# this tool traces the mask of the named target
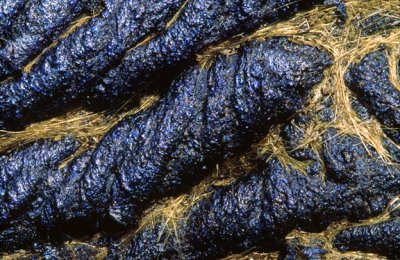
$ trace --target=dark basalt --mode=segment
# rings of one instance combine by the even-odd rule
[[[34,57],[40,53],[44,48],[58,38],[63,31],[75,20],[85,14],[89,15],[94,13],[101,8],[101,0],[58,0],[54,1],[42,0],[30,0],[17,17],[12,19],[12,26],[10,26],[8,34],[0,34],[5,36],[3,39],[4,43],[0,49],[0,81],[9,76],[21,71],[26,64]]]
[[[310,244],[303,244],[297,237],[288,243],[287,244],[285,249],[279,253],[279,260],[287,260],[310,259],[324,259],[324,257],[328,252],[324,247],[325,245],[323,241],[316,240],[311,242]]]
[[[132,0],[125,1],[121,0],[114,1],[106,0],[104,10],[101,14],[93,18],[86,24],[61,42],[55,47],[48,50],[32,69],[30,73],[23,73],[21,77],[13,81],[7,82],[0,87],[0,128],[20,128],[33,121],[44,119],[67,110],[74,106],[81,97],[88,94],[88,89],[83,86],[110,68],[123,57],[127,49],[133,46],[150,34],[158,32],[164,28],[168,20],[172,17],[185,0],[152,0],[148,1]]]
[[[64,243],[58,242],[48,243],[44,243],[38,242],[34,244],[32,251],[27,252],[18,254],[18,253],[11,255],[13,256],[7,255],[9,259],[20,260],[41,260],[45,259],[48,260],[52,259],[75,260],[102,259],[102,255],[107,252],[107,246],[110,242],[108,237],[102,241],[97,240],[93,241],[78,242],[76,241]]]
[[[188,212],[180,223],[179,245],[170,236],[162,237],[162,227],[147,228],[131,240],[126,250],[119,251],[118,246],[111,249],[110,258],[127,257],[145,259],[158,258],[174,258],[195,259],[214,258],[228,255],[234,252],[241,252],[261,246],[267,250],[283,247],[285,237],[291,230],[296,229],[308,231],[321,231],[334,221],[345,219],[357,221],[376,215],[383,211],[388,201],[397,194],[400,187],[400,168],[387,164],[379,158],[372,147],[368,147],[371,157],[358,138],[350,136],[338,136],[336,130],[330,129],[325,133],[322,158],[326,167],[325,181],[321,179],[321,175],[305,174],[283,166],[278,160],[273,159],[261,165],[259,169],[239,179],[229,186],[215,189],[211,195],[195,204]]]
[[[306,1],[302,0],[293,2],[285,0],[250,1],[244,2],[233,0],[226,1],[216,0],[190,0],[178,20],[168,30],[146,44],[129,52],[115,69],[110,70],[96,87],[96,95],[101,97],[102,101],[108,103],[128,93],[139,92],[141,87],[161,71],[171,69],[179,63],[193,58],[204,47],[242,32],[252,31],[264,23],[271,23],[281,19],[289,17],[303,9],[321,2],[317,0]]]
[[[231,155],[262,137],[272,124],[287,117],[302,107],[311,88],[322,80],[324,69],[330,64],[331,60],[328,54],[313,47],[294,44],[282,37],[259,42],[252,42],[239,50],[239,54],[218,57],[212,67],[206,70],[196,66],[188,70],[174,82],[164,97],[151,108],[124,120],[118,124],[104,137],[95,150],[84,153],[60,170],[51,165],[39,171],[30,171],[27,166],[24,171],[13,174],[15,182],[5,182],[4,190],[18,189],[18,183],[27,179],[27,187],[22,191],[25,196],[34,196],[29,205],[18,207],[19,200],[14,208],[16,213],[11,223],[10,215],[2,214],[0,221],[3,230],[0,235],[11,234],[22,227],[37,230],[25,234],[16,233],[8,239],[2,239],[2,245],[26,246],[34,239],[32,234],[36,234],[40,237],[51,236],[66,232],[105,229],[116,224],[124,226],[136,224],[141,213],[156,199],[178,193],[205,176],[216,162]],[[48,190],[50,176],[64,176]],[[9,164],[5,162],[0,168],[7,168]],[[0,207],[7,208],[9,204],[3,203]]]
[[[378,223],[367,225],[353,227],[342,231],[335,237],[333,242],[336,247],[342,251],[360,251],[380,254],[389,258],[390,259],[400,259],[400,219],[393,219]]]
[[[390,83],[389,76],[389,69],[388,60],[384,49],[381,50],[367,54],[361,61],[361,62],[350,67],[346,75],[346,82],[349,88],[355,92],[359,98],[369,109],[372,114],[375,115],[382,125],[386,134],[392,138],[396,143],[400,144],[400,92]]]
[[[2,47],[7,39],[9,38],[11,33],[10,30],[19,13],[24,7],[27,1],[25,0],[0,0],[0,47]],[[0,75],[6,74],[12,70],[12,64],[10,63],[0,55]]]
[[[10,34],[10,29],[11,27],[14,23],[15,19],[28,1],[26,0],[0,0],[0,43],[4,41]]]
[[[361,32],[364,36],[371,35],[378,33],[382,33],[383,32],[385,34],[390,30],[400,25],[400,18],[397,14],[388,12],[381,12],[383,13],[378,13],[371,15],[366,18],[359,21],[356,20],[354,21],[357,25]]]
[[[269,23],[289,17],[303,9],[322,2],[322,0],[303,0],[299,1],[285,0],[226,1],[216,0],[192,0],[187,3],[177,21],[162,34],[141,46],[133,47],[147,36],[160,31],[175,11],[183,4],[183,0],[169,0],[131,1],[106,2],[106,11],[52,49],[38,62],[30,74],[23,74],[20,79],[4,84],[0,89],[0,129],[12,129],[24,127],[28,123],[50,117],[68,110],[85,100],[99,109],[131,94],[143,91],[147,83],[164,72],[174,68],[180,63],[194,58],[200,49],[208,45],[242,32],[252,30],[265,23]]]
[[[96,236],[84,242],[77,242],[77,241],[65,243],[54,242],[52,243],[42,243],[38,242],[34,244],[31,254],[27,259],[31,260],[52,259],[72,259],[77,260],[98,259],[102,259],[102,255],[107,252],[107,246],[115,239],[112,237]]]
[[[30,227],[32,223],[23,219],[18,219],[21,209],[28,208],[33,206],[37,195],[43,192],[50,192],[54,189],[53,184],[57,183],[62,176],[60,175],[46,175],[49,168],[57,168],[60,164],[77,150],[79,146],[78,142],[71,138],[67,138],[57,142],[46,140],[40,140],[29,146],[9,154],[0,157],[0,214],[1,220],[8,219],[10,223],[0,222],[0,229],[7,228],[0,233],[0,247],[3,249],[9,249],[14,248],[15,244],[24,243],[26,237],[36,237],[36,231]],[[19,236],[25,237],[20,241]],[[44,218],[53,216],[43,216]],[[46,184],[40,186],[37,184]],[[16,226],[12,226],[15,222]],[[12,227],[6,228],[8,226]]]
[[[97,256],[102,252],[96,248],[90,245],[84,244],[78,244],[80,245],[60,246],[48,245],[35,251],[39,253],[39,255],[43,256],[43,259],[70,259],[79,260],[98,259]],[[35,258],[36,259],[40,259],[39,257]]]

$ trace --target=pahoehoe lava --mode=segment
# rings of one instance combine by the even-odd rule
[[[319,154],[308,147],[289,152],[294,159],[309,162],[305,172],[301,172],[291,167],[287,168],[276,158],[265,160],[254,170],[240,177],[230,185],[223,187],[209,187],[211,194],[192,205],[178,222],[178,239],[166,231],[165,222],[145,227],[126,242],[110,237],[103,238],[108,252],[108,259],[157,259],[198,259],[222,257],[237,252],[242,252],[255,248],[261,248],[265,251],[272,250],[280,250],[280,259],[321,258],[330,253],[323,243],[316,240],[311,244],[303,244],[295,239],[286,245],[285,237],[294,229],[311,232],[319,232],[334,222],[345,219],[356,222],[381,214],[390,200],[398,194],[400,183],[400,169],[398,164],[389,164],[380,158],[372,147],[364,145],[358,137],[349,135],[338,135],[338,130],[331,128],[325,132],[322,140],[323,146]],[[340,232],[333,241],[333,245],[344,251],[358,250],[364,252],[374,252],[394,259],[398,253],[398,220],[394,219],[380,223],[351,228]],[[320,114],[299,114],[281,128],[281,135],[288,150],[292,150],[305,137],[304,130],[307,124],[316,118],[329,121],[330,104],[328,101]],[[96,255],[90,247],[76,249],[54,244],[37,247],[36,252],[39,256],[56,257],[62,255],[66,257]],[[388,138],[384,143],[396,162],[400,163],[400,151]],[[398,211],[392,211],[392,218],[398,217]]]
[[[348,69],[346,76],[346,80],[348,87],[357,94],[361,102],[363,102],[376,117],[382,125],[386,134],[392,138],[394,142],[400,144],[400,93],[390,81],[390,76],[388,59],[384,47],[382,49],[368,54],[357,64],[355,64]]]
[[[377,258],[400,259],[400,99],[399,66],[400,6],[397,1],[284,0],[0,0],[0,258],[13,259],[202,259],[235,258],[311,259]]]
[[[183,217],[179,227],[179,239],[174,240],[173,236],[164,234],[165,228],[161,225],[150,226],[132,238],[128,245],[119,250],[118,243],[110,251],[110,259],[118,258],[151,259],[161,258],[174,259],[200,259],[221,257],[237,252],[242,252],[261,246],[266,250],[276,249],[284,246],[286,236],[293,228],[313,232],[322,230],[335,221],[346,219],[353,221],[358,221],[381,213],[391,198],[397,195],[400,187],[400,168],[388,165],[378,157],[375,151],[369,146],[369,153],[356,136],[337,136],[337,129],[329,129],[324,136],[322,159],[326,169],[325,180],[320,173],[323,169],[317,155],[308,149],[303,151],[303,160],[312,160],[306,174],[290,168],[286,168],[276,159],[269,160],[261,165],[254,171],[240,178],[230,185],[215,189],[210,196],[196,203]],[[399,250],[391,243],[397,238],[390,231],[398,231],[391,225],[391,230],[380,229],[382,234],[386,232],[390,236],[377,245],[376,251],[382,252],[386,249]],[[309,255],[325,254],[322,248],[315,247],[307,250]],[[374,248],[368,244],[363,246],[363,240],[359,240],[359,246],[353,245],[355,249]],[[371,239],[371,243],[375,243],[382,236],[376,236],[375,240]],[[345,240],[348,236],[348,231],[342,236]],[[379,251],[379,245],[385,246]],[[290,250],[285,253],[293,254]]]
[[[205,46],[246,31],[253,30],[264,24],[287,18],[299,11],[325,1],[319,0],[307,1],[275,0],[239,1],[235,0],[227,1],[215,0],[211,1],[195,0],[185,2],[181,0],[175,0],[129,1],[106,1],[106,10],[77,31],[46,52],[29,73],[24,73],[20,78],[3,84],[0,89],[0,129],[19,129],[30,123],[50,117],[86,102],[98,107],[109,105],[120,98],[125,98],[127,93],[134,94],[143,90],[148,82],[152,78],[184,61],[195,58],[195,54]],[[163,33],[151,40],[151,34],[161,32],[166,26],[167,22],[182,5],[182,13],[172,25]],[[328,1],[337,3],[344,11],[340,1]]]
[[[5,40],[10,34],[10,28],[13,24],[15,20],[15,18],[23,8],[27,1],[25,0],[1,0],[0,3],[0,40],[1,42]]]
[[[112,225],[135,225],[142,211],[157,199],[178,193],[206,176],[216,162],[231,156],[263,136],[271,125],[293,114],[303,106],[312,87],[322,80],[324,69],[332,63],[328,53],[313,47],[291,43],[285,38],[274,38],[263,41],[254,41],[242,47],[237,54],[228,56],[220,55],[209,69],[203,69],[198,65],[187,70],[176,79],[163,98],[152,107],[120,122],[105,135],[96,148],[77,157],[60,170],[54,164],[46,164],[38,170],[29,166],[35,161],[35,155],[27,152],[28,160],[19,160],[21,166],[14,168],[8,162],[15,162],[14,155],[5,158],[0,168],[4,169],[2,175],[12,176],[13,182],[6,178],[2,186],[3,193],[0,206],[0,247],[4,250],[11,250],[20,246],[25,246],[41,237],[54,237],[74,229],[92,230],[103,229]],[[21,185],[26,187],[10,200],[10,194],[17,193]]]
[[[131,0],[127,1],[119,0],[115,1],[107,0],[103,11],[80,28],[51,48],[38,60],[29,73],[25,72],[17,79],[5,82],[0,88],[0,129],[9,128],[18,129],[32,122],[59,114],[74,106],[82,96],[89,95],[88,90],[84,86],[111,67],[123,57],[127,49],[133,46],[145,38],[149,34],[158,32],[165,28],[167,22],[183,4],[184,0],[155,0],[147,1]]]
[[[0,35],[3,35],[2,39],[3,43],[0,48],[0,81],[19,72],[21,72],[23,68],[29,61],[33,57],[37,56],[44,48],[43,46],[47,46],[58,38],[62,32],[66,30],[71,23],[83,15],[91,15],[101,8],[101,0],[58,0],[54,1],[42,0],[31,0],[25,4],[23,10],[13,18],[9,18],[4,22],[12,24],[8,29],[7,33],[0,31]],[[17,6],[18,1],[13,4]]]
[[[384,221],[377,223],[349,228],[342,231],[335,237],[333,242],[336,247],[343,251],[359,251],[377,253],[385,256],[391,259],[399,259],[400,251],[400,220],[396,217],[393,219]]]

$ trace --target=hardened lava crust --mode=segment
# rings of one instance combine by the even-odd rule
[[[15,18],[18,15],[25,5],[27,1],[23,0],[1,0],[0,3],[0,35],[3,35],[0,39],[2,41],[4,41],[4,39],[8,38],[11,33],[10,30],[11,26],[14,24]]]
[[[367,106],[373,115],[375,115],[382,125],[386,134],[392,138],[394,142],[400,144],[400,91],[391,83],[389,75],[389,64],[387,54],[387,49],[382,48],[381,50],[367,54],[358,64],[354,64],[348,71],[346,75],[346,81],[349,88],[355,92],[363,103]]]
[[[123,1],[110,1],[105,1],[104,11],[67,37],[54,47],[45,52],[29,72],[25,72],[20,76],[3,84],[0,90],[0,129],[14,130],[24,128],[27,124],[56,115],[88,102],[95,107],[104,107],[122,98],[142,92],[151,80],[163,73],[175,68],[180,63],[193,61],[200,50],[209,45],[241,33],[253,30],[264,24],[287,18],[302,10],[323,2],[318,0],[293,2],[288,0],[246,1],[195,0],[185,1],[181,0]],[[174,20],[174,15],[180,12],[179,17]],[[0,69],[5,71],[7,66],[3,65]],[[5,62],[9,59],[0,55]],[[13,66],[13,60],[9,65]]]
[[[13,18],[8,18],[7,22],[12,20],[12,24],[9,28],[9,32],[4,34],[2,41],[4,42],[0,48],[0,81],[19,72],[20,73],[25,65],[34,57],[38,55],[43,50],[43,46],[47,46],[54,41],[76,20],[84,15],[90,15],[99,10],[101,5],[100,0],[89,0],[85,1],[79,0],[61,0],[57,1],[37,0],[31,0],[26,3],[20,13]],[[17,7],[17,3],[13,4]]]
[[[295,229],[316,231],[323,230],[335,221],[343,220],[358,221],[381,213],[390,199],[397,195],[400,184],[399,168],[389,166],[383,161],[376,158],[377,154],[369,147],[369,154],[358,138],[350,136],[338,137],[336,129],[329,129],[325,135],[322,157],[327,172],[326,179],[322,179],[320,172],[322,168],[315,155],[308,157],[313,161],[305,174],[294,169],[287,169],[276,159],[272,159],[260,165],[258,169],[240,178],[230,185],[215,190],[208,198],[201,200],[193,206],[183,218],[180,228],[179,244],[169,237],[162,237],[163,231],[162,225],[146,229],[132,239],[122,255],[117,249],[115,254],[123,257],[142,258],[169,258],[199,259],[223,257],[232,253],[243,252],[252,248],[262,246],[270,250],[282,247],[289,232]],[[321,253],[320,249],[310,253]]]
[[[4,174],[13,176],[13,181],[5,180],[3,188],[0,225],[4,228],[0,232],[0,244],[3,249],[26,245],[36,236],[43,237],[76,229],[92,231],[113,225],[130,226],[137,224],[141,213],[155,200],[170,195],[176,194],[205,177],[210,168],[222,159],[230,157],[263,136],[271,125],[292,115],[302,107],[310,90],[323,79],[323,71],[332,63],[328,53],[313,47],[291,43],[285,38],[276,38],[264,41],[255,41],[246,45],[235,55],[218,57],[213,65],[206,70],[197,65],[187,70],[175,81],[162,99],[149,109],[123,120],[108,132],[94,150],[90,150],[79,156],[60,170],[53,164],[44,164],[39,170],[29,166],[36,161],[34,156],[39,152],[28,153],[30,160],[20,162],[22,169],[9,168],[9,162],[15,162],[12,154],[0,167],[5,169]],[[6,195],[20,191],[20,186],[28,186],[9,204]],[[24,227],[33,231],[18,233]],[[29,203],[22,203],[25,196],[30,198]]]
[[[109,0],[104,2],[103,11],[62,40],[53,48],[48,49],[34,65],[29,72],[25,72],[20,76],[5,82],[0,89],[0,121],[1,129],[17,128],[41,119],[48,118],[52,115],[61,113],[76,105],[76,101],[84,95],[90,95],[88,91],[84,86],[99,76],[121,59],[127,50],[144,39],[148,35],[162,30],[180,7],[184,0],[170,0],[162,1],[158,0],[146,1],[131,0],[127,1],[120,0],[114,1]],[[44,27],[48,25],[46,17],[40,17],[48,13],[39,13],[39,17],[44,19],[47,23],[37,25]],[[58,11],[55,20],[60,18]],[[17,42],[18,47],[22,45]]]
[[[349,228],[342,231],[334,238],[333,244],[342,251],[359,251],[375,253],[385,256],[391,259],[399,259],[400,251],[400,220],[396,217],[393,219],[384,221],[377,223]]]
[[[0,258],[11,259],[257,259],[262,255],[269,259],[400,259],[400,78],[399,67],[400,7],[395,0],[342,1],[338,0],[115,0],[0,0],[0,143],[0,187]]]

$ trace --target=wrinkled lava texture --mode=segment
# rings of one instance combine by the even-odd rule
[[[300,240],[296,238],[286,244],[286,248],[280,252],[278,260],[279,259],[291,260],[306,259],[323,259],[324,257],[328,252],[324,247],[323,242],[319,240],[313,240],[311,244],[310,245],[306,244],[302,244]]]
[[[367,54],[358,65],[357,64],[350,68],[346,75],[346,81],[348,86],[359,96],[361,101],[367,106],[373,115],[375,115],[382,125],[387,135],[389,135],[396,143],[400,144],[400,91],[395,88],[390,81],[389,76],[389,68],[387,56],[384,49]]]
[[[91,14],[100,8],[100,2],[95,4],[95,0],[89,0],[85,1],[79,0],[59,0],[55,1],[41,0],[29,0],[23,7],[18,16],[6,20],[13,24],[8,26],[7,31],[3,30],[4,36],[1,38],[5,45],[0,47],[0,80],[12,75],[17,72],[21,71],[23,67],[31,59],[37,55],[43,50],[43,46],[49,45],[52,42],[75,20],[79,17],[85,14]],[[16,1],[13,5],[17,8],[20,1]]]
[[[27,1],[23,0],[1,0],[0,3],[0,36],[1,34],[0,40],[3,41],[8,37],[10,36],[10,30],[15,20],[15,16],[16,18],[25,5]]]
[[[334,245],[343,251],[361,251],[375,253],[386,256],[391,259],[399,259],[400,255],[400,219],[392,219],[394,220],[389,220],[378,223],[367,225],[354,227],[341,231],[334,239]]]
[[[333,251],[373,253],[393,259],[400,259],[400,209],[377,221],[365,221],[382,215],[391,200],[400,194],[400,149],[395,144],[400,144],[400,91],[391,80],[387,47],[383,46],[367,54],[345,72],[345,83],[354,95],[353,109],[362,120],[377,119],[384,130],[383,143],[392,160],[389,164],[375,149],[360,139],[329,125],[320,137],[320,147],[295,149],[305,138],[306,127],[313,122],[330,123],[336,118],[332,98],[322,91],[323,101],[317,114],[303,110],[313,89],[323,80],[325,71],[333,62],[327,51],[278,37],[244,43],[229,55],[218,54],[205,68],[195,62],[196,56],[207,47],[287,18],[318,4],[335,5],[339,31],[347,16],[345,6],[340,0],[187,0],[0,0],[0,130],[22,129],[32,123],[59,115],[79,106],[93,110],[110,108],[130,97],[140,97],[162,74],[171,74],[172,82],[166,76],[160,100],[147,109],[123,119],[107,132],[94,148],[87,149],[73,136],[52,140],[41,139],[0,155],[0,255],[27,250],[27,259],[93,259],[102,256],[108,259],[214,259],[252,250],[279,252],[279,259],[322,259]],[[307,165],[303,170],[283,163],[278,156],[267,154],[257,161],[255,168],[223,186],[209,186],[205,195],[191,204],[177,221],[174,234],[166,232],[166,223],[157,220],[133,232],[148,209],[167,198],[186,193],[207,176],[219,163],[249,151],[249,147],[263,138],[272,127],[278,124],[284,148],[290,157]],[[392,29],[399,24],[397,17],[384,13],[371,15],[357,24],[361,34],[369,35]],[[346,221],[350,224],[337,231],[331,239],[304,240],[286,237],[294,230],[316,234],[339,221]]]
[[[360,21],[354,21],[358,26],[364,36],[380,33],[388,31],[400,25],[400,17],[397,16],[388,12],[384,12],[382,13],[377,13],[370,16]]]
[[[124,56],[128,49],[144,39],[147,35],[161,31],[165,27],[167,22],[176,12],[184,1],[180,0],[167,0],[163,1],[157,0],[144,1],[136,0],[106,0],[103,12],[89,21],[54,47],[48,50],[34,66],[31,71],[5,83],[0,89],[0,120],[5,126],[26,124],[30,121],[46,118],[54,113],[65,111],[74,104],[74,100],[81,99],[83,95],[90,95],[89,91],[84,86],[110,68]],[[56,16],[49,18],[56,23],[61,18],[58,11]],[[22,35],[28,35],[29,31],[22,31]],[[47,24],[41,24],[37,26],[46,28]],[[56,7],[60,8],[60,3],[53,3]],[[38,17],[46,19],[41,12]],[[20,42],[16,42],[17,46],[21,46]],[[48,7],[50,1],[45,1]],[[47,33],[47,29],[41,28]],[[8,50],[6,45],[4,51]]]
[[[139,259],[156,258],[179,258],[190,259],[222,257],[234,252],[242,252],[258,246],[274,249],[285,243],[285,236],[294,228],[307,231],[321,231],[334,221],[345,219],[356,221],[375,215],[383,211],[388,201],[397,194],[400,187],[400,169],[387,164],[379,159],[375,151],[370,147],[371,157],[358,138],[350,136],[338,136],[336,129],[329,129],[324,136],[324,144],[321,156],[326,169],[325,181],[320,177],[321,164],[310,149],[303,152],[308,155],[302,158],[312,160],[306,174],[283,166],[278,160],[274,159],[265,162],[256,170],[240,178],[231,185],[216,189],[209,197],[198,202],[187,213],[179,229],[181,233],[178,246],[169,236],[160,238],[163,228],[158,226],[146,229],[131,240],[129,245],[125,248],[122,257],[131,257]],[[322,254],[321,249],[309,249],[309,254]],[[116,255],[120,255],[119,250],[115,249]]]
[[[313,47],[294,44],[282,37],[269,40],[253,42],[243,47],[238,54],[218,57],[212,67],[206,70],[196,66],[184,72],[173,84],[162,99],[151,108],[120,122],[104,137],[95,150],[86,152],[58,171],[57,164],[48,163],[47,147],[42,147],[38,144],[4,157],[0,167],[2,176],[13,176],[1,178],[2,201],[0,208],[0,246],[4,249],[24,245],[38,237],[50,236],[75,229],[80,231],[108,227],[114,223],[122,226],[136,224],[141,212],[155,199],[179,192],[204,177],[215,163],[234,154],[263,136],[271,124],[291,115],[304,105],[307,94],[323,77],[323,71],[331,62],[330,55]],[[67,139],[58,143],[63,148],[71,140]],[[66,156],[59,156],[58,164],[64,160]],[[21,153],[26,156],[27,160],[21,160]],[[64,154],[69,152],[65,149],[60,149]]]
[[[97,106],[108,105],[129,93],[133,94],[142,91],[151,79],[183,62],[195,57],[199,50],[206,46],[245,31],[253,30],[266,23],[271,23],[291,16],[300,10],[324,1],[321,0],[303,0],[299,1],[285,0],[257,0],[244,2],[235,0],[194,0],[188,1],[177,20],[167,29],[166,24],[186,1],[180,0],[152,0],[148,1],[134,0],[106,0],[103,12],[46,52],[34,66],[31,71],[5,83],[0,89],[0,129],[15,129],[23,127],[28,123],[43,119],[69,110],[85,101]],[[29,38],[31,33],[40,38],[40,33],[33,32],[35,28],[25,29],[20,33]],[[18,63],[0,66],[0,70],[8,71],[13,69]],[[38,25],[38,30],[45,30],[45,34],[56,35],[58,30],[51,32]],[[55,23],[62,23],[59,16],[55,17],[51,16],[50,20]],[[20,39],[9,43],[21,46]],[[38,19],[47,19],[41,11]],[[8,54],[4,56],[4,63],[8,63]],[[27,55],[16,51],[13,55]],[[65,20],[73,20],[70,14]],[[150,41],[143,41],[149,36]],[[3,51],[7,51],[7,44]],[[67,12],[80,12],[71,10]],[[0,57],[5,55],[0,52]]]

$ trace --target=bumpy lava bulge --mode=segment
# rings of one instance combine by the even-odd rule
[[[153,0],[149,1],[131,0],[106,0],[103,12],[45,53],[34,66],[31,71],[5,83],[0,89],[0,129],[20,129],[32,122],[45,119],[69,110],[86,102],[97,108],[106,107],[129,94],[133,95],[142,92],[151,80],[168,70],[173,70],[178,64],[192,60],[199,51],[209,45],[246,31],[251,31],[266,23],[271,23],[290,16],[306,8],[324,2],[320,0],[303,0],[299,1],[285,0],[255,0],[243,2],[236,0],[192,0],[188,2],[175,22],[165,30],[167,23],[185,2],[184,0]],[[0,70],[5,70],[6,66],[0,65]],[[39,17],[45,14],[39,13]],[[18,40],[17,45],[21,45]]]
[[[393,211],[389,219],[379,222],[352,226],[338,232],[331,242],[315,240],[305,244],[298,238],[287,243],[285,238],[294,229],[309,232],[320,232],[336,221],[346,220],[356,223],[381,214],[390,200],[400,193],[400,151],[394,143],[400,144],[400,93],[390,81],[389,61],[384,47],[368,54],[359,62],[350,66],[345,76],[345,82],[358,98],[351,104],[361,119],[377,118],[388,138],[384,137],[383,142],[395,163],[390,164],[383,160],[375,149],[354,136],[341,134],[338,129],[330,127],[321,135],[322,147],[318,152],[310,148],[294,149],[303,140],[307,124],[314,120],[330,123],[334,118],[332,98],[326,97],[319,114],[297,114],[288,122],[289,118],[303,107],[311,90],[323,79],[323,72],[332,62],[329,54],[314,47],[292,43],[284,37],[245,43],[233,56],[218,55],[210,67],[187,66],[152,107],[133,116],[125,118],[111,129],[94,148],[84,152],[60,167],[80,149],[81,145],[73,136],[58,140],[39,140],[0,156],[0,248],[4,253],[26,248],[33,251],[32,259],[40,258],[85,259],[97,257],[100,249],[104,248],[107,259],[213,259],[258,248],[279,251],[279,259],[324,258],[332,247],[342,252],[355,251],[374,253],[396,260],[400,254],[400,234],[399,211]],[[149,0],[55,0],[0,0],[0,129],[20,129],[33,122],[51,117],[83,104],[96,108],[109,107],[129,95],[139,95],[158,74],[176,71],[184,63],[192,64],[197,54],[208,46],[293,15],[317,4],[337,5],[338,20],[346,19],[345,5],[339,0],[253,0],[245,1],[227,0]],[[165,222],[142,228],[127,240],[116,233],[136,227],[145,210],[161,199],[187,191],[206,176],[217,163],[240,153],[263,137],[273,124],[282,123],[280,136],[289,155],[295,160],[308,163],[305,172],[284,164],[275,156],[261,159],[256,168],[223,187],[209,187],[209,194],[194,203],[177,222],[179,241],[165,231]],[[363,21],[360,29],[366,35],[397,26],[397,20],[381,19],[375,15]],[[100,238],[83,243],[65,244],[69,237],[86,237],[102,231]],[[61,35],[82,17],[93,15],[88,21],[61,39]],[[24,67],[55,41],[59,41],[43,53],[28,72]],[[370,28],[371,22],[380,28]]]
[[[109,131],[95,149],[79,156],[59,171],[56,165],[47,163],[46,147],[34,146],[37,150],[27,153],[28,160],[21,160],[18,153],[24,153],[24,149],[5,157],[1,165],[2,175],[13,176],[12,181],[2,178],[1,187],[2,192],[0,210],[0,246],[5,250],[28,244],[38,237],[46,237],[77,229],[90,231],[107,228],[112,224],[124,226],[137,224],[141,212],[157,199],[180,192],[206,176],[213,165],[239,151],[263,136],[272,124],[293,114],[302,107],[311,88],[323,79],[323,70],[332,63],[328,54],[313,47],[294,44],[282,37],[265,41],[256,41],[246,45],[235,55],[218,57],[213,66],[206,70],[196,66],[185,71],[172,85],[163,98],[151,108],[122,121]],[[41,168],[30,167],[38,162]],[[19,168],[9,167],[17,163]]]

